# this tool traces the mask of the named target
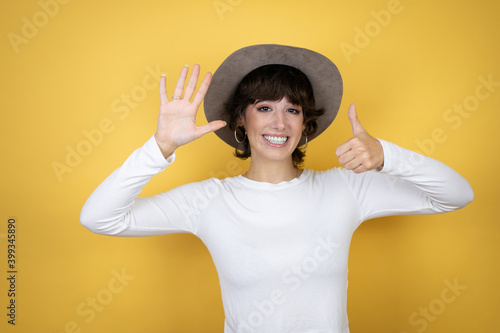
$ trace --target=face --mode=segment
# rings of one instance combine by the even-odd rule
[[[237,125],[244,126],[250,143],[251,151],[252,161],[262,160],[283,161],[291,161],[291,156],[300,141],[305,126],[303,123],[304,118],[301,106],[293,104],[285,97],[278,101],[258,100],[253,104],[246,108],[244,116]]]

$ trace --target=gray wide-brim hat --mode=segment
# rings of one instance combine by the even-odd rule
[[[226,58],[213,75],[211,83],[204,99],[204,110],[208,122],[221,119],[229,123],[229,117],[224,114],[226,106],[235,92],[238,85],[248,73],[262,66],[270,64],[282,64],[297,68],[307,76],[312,86],[317,109],[324,109],[325,113],[317,120],[318,128],[316,132],[312,137],[308,137],[309,142],[328,128],[335,118],[340,107],[343,91],[342,79],[339,71],[334,63],[323,55],[307,49],[289,46],[272,44],[263,44],[245,47],[234,52]],[[234,133],[228,125],[215,132],[217,136],[232,147],[243,150],[243,145],[236,142]]]

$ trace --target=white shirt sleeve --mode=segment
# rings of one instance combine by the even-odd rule
[[[199,228],[198,223],[214,194],[219,192],[222,186],[221,181],[213,178],[200,182],[187,184],[157,195],[145,198],[137,198],[142,189],[153,176],[163,170],[174,161],[175,155],[164,158],[153,136],[140,148],[133,152],[123,165],[106,178],[91,195],[83,207],[80,218],[82,224],[94,233],[119,236],[145,236],[184,232],[196,234]],[[341,174],[359,206],[358,214],[359,218],[358,224],[367,219],[390,215],[441,213],[461,208],[473,199],[473,192],[466,180],[446,165],[433,159],[402,148],[388,142],[380,140],[384,150],[384,168],[380,171],[370,171],[358,175],[344,169]]]
[[[360,174],[349,172],[342,173],[359,205],[360,211],[360,223],[365,220],[373,218],[391,215],[424,214],[432,214],[452,211],[463,207],[473,200],[474,194],[468,182],[454,170],[439,161],[403,148],[380,139],[384,152],[384,165],[382,171],[371,171]]]
[[[81,212],[80,219],[82,225],[95,233],[118,236],[147,236],[183,232],[195,233],[196,229],[195,221],[201,210],[192,201],[198,199],[205,192],[211,189],[206,187],[216,180],[208,180],[203,182],[184,185],[167,192],[146,198],[137,198],[142,189],[153,176],[168,167],[175,159],[174,153],[165,160],[153,136],[140,148],[134,151],[121,167],[116,170],[102,182],[86,201]]]

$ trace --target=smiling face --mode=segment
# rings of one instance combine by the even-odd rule
[[[296,167],[303,162],[304,152],[296,147],[304,134],[310,139],[315,133],[318,126],[317,119],[325,112],[321,109],[316,109],[312,87],[306,75],[296,68],[285,65],[269,64],[258,68],[247,74],[239,84],[230,100],[228,101],[224,115],[230,128],[236,135],[235,142],[243,140],[234,154],[238,157],[244,159],[250,157],[255,160],[254,152],[261,152],[270,158],[280,159],[284,156],[288,157],[291,150],[293,163]],[[306,141],[302,138],[301,145]]]
[[[287,97],[284,97],[278,101],[258,100],[253,104],[248,105],[243,116],[239,121],[239,125],[245,128],[250,145],[252,154],[252,160],[287,161],[292,161],[292,154],[296,148],[301,138],[305,127],[302,109],[301,105],[296,105],[290,102]]]

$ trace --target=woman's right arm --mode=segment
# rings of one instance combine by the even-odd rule
[[[146,218],[150,221],[162,221],[162,216],[155,216],[156,211],[150,210],[151,216],[140,214],[134,211],[140,208],[140,200],[137,196],[152,177],[166,168],[175,158],[174,153],[165,160],[153,136],[152,137],[141,147],[134,151],[124,163],[101,183],[92,193],[83,206],[80,217],[81,224],[91,231],[99,234],[112,235],[137,236],[142,234],[138,229],[142,219]],[[150,224],[146,228],[158,229],[159,225],[155,228]]]
[[[203,126],[198,127],[195,122],[196,113],[204,97],[210,83],[211,73],[207,74],[191,102],[191,98],[195,90],[200,70],[199,65],[195,65],[185,91],[184,86],[188,71],[187,65],[182,70],[173,96],[178,97],[169,101],[167,97],[165,75],[160,79],[160,94],[161,104],[159,114],[157,132],[144,146],[134,151],[121,167],[111,174],[89,197],[82,210],[80,218],[82,224],[91,231],[102,234],[125,236],[135,236],[152,235],[175,232],[186,232],[193,231],[191,226],[186,226],[185,222],[181,222],[189,211],[189,195],[186,195],[194,185],[186,185],[163,194],[148,198],[136,198],[152,176],[165,169],[175,158],[174,152],[179,146],[189,143],[205,134],[225,126],[225,121],[214,121]]]

